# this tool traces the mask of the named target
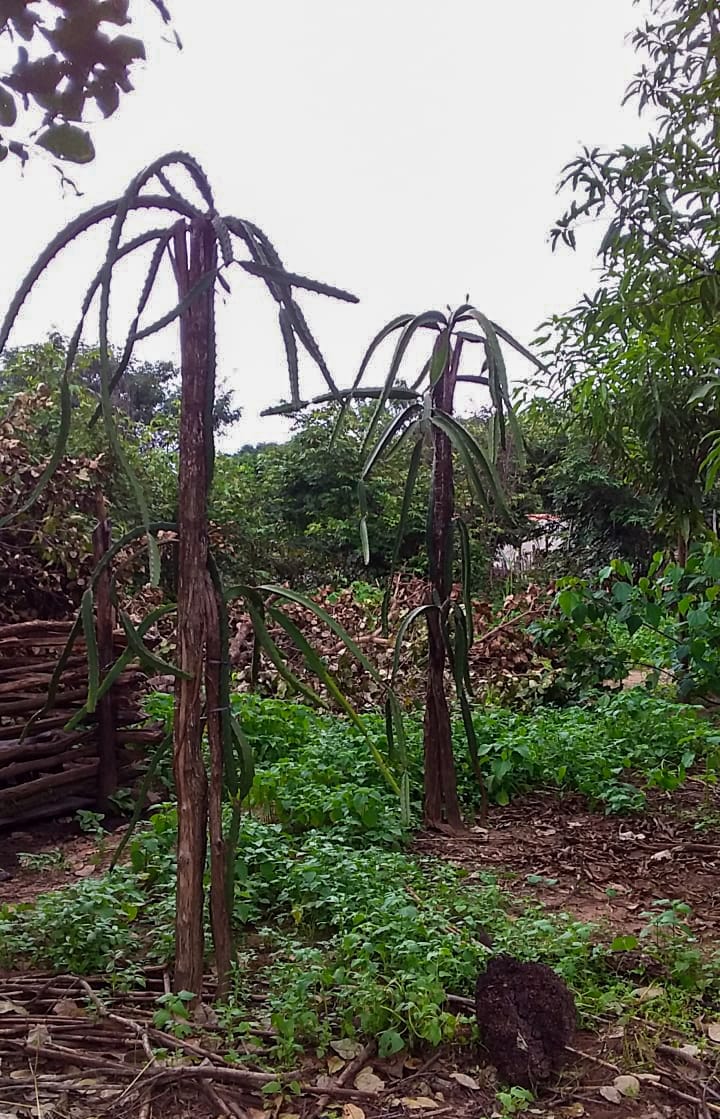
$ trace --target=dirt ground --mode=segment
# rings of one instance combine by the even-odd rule
[[[166,979],[154,972],[143,995],[104,1001],[87,1011],[88,992],[76,978],[17,974],[0,976],[0,1119],[38,1115],[43,1119],[94,1119],[101,1115],[206,1119],[228,1115],[240,1119],[316,1119],[328,1113],[347,1119],[398,1119],[415,1114],[466,1119],[490,1119],[497,1105],[493,1075],[473,1046],[440,1049],[381,1062],[371,1051],[329,1065],[310,1054],[295,1075],[302,1086],[300,1095],[265,1096],[256,1086],[234,1082],[238,1067],[213,1053],[211,1040],[181,1042],[153,1034],[152,1009]],[[655,899],[681,899],[693,906],[695,931],[710,946],[720,940],[720,794],[692,781],[671,796],[657,793],[642,816],[605,816],[589,811],[580,798],[539,793],[491,811],[487,822],[460,838],[420,834],[413,843],[416,852],[462,866],[472,875],[492,870],[510,890],[536,898],[548,907],[606,925],[613,934],[636,932],[647,922],[641,915]],[[597,1033],[578,1035],[561,1082],[522,1114],[550,1119],[707,1119],[720,1114],[720,1084],[714,1074],[720,1063],[720,1044],[710,1066],[676,1036],[664,1037],[662,1047],[649,1052],[643,1029],[599,1020]],[[26,900],[96,872],[106,863],[118,837],[110,835],[100,856],[96,840],[63,822],[0,835],[1,904]],[[638,1077],[639,1096],[607,1099],[616,1076],[630,1071]],[[153,1050],[166,1043],[169,1054],[161,1068],[154,1065]],[[152,1080],[152,1105],[138,1089]],[[202,1059],[208,1081],[190,1072]],[[19,865],[20,852],[32,855],[34,866]],[[367,1083],[368,1069],[378,1078]]]
[[[424,834],[415,839],[414,850],[461,866],[473,873],[492,871],[526,895],[535,897],[551,910],[565,910],[583,920],[606,924],[619,934],[636,932],[648,922],[641,915],[655,899],[680,899],[691,905],[694,913],[693,927],[700,937],[720,944],[720,791],[692,781],[671,794],[651,794],[647,811],[641,815],[605,816],[588,810],[582,797],[535,794],[517,800],[505,808],[491,807],[486,827],[476,826],[465,839]]]

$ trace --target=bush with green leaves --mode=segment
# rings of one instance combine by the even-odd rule
[[[694,708],[637,687],[612,694],[592,695],[584,706],[539,706],[524,712],[496,706],[474,707],[473,718],[480,763],[490,802],[501,805],[537,787],[579,793],[608,812],[640,811],[644,806],[648,789],[672,790],[683,784],[691,770],[713,783],[720,765],[720,732]],[[402,842],[396,801],[375,765],[360,732],[346,721],[323,715],[297,703],[236,694],[232,707],[256,756],[256,774],[248,800],[252,810],[281,823],[289,833],[300,834],[317,829],[338,828],[352,845],[370,836],[375,844],[394,847]],[[462,723],[457,717],[453,724],[461,802],[468,813],[481,803],[480,791],[469,762]],[[414,815],[419,808],[422,767],[422,737],[419,717],[410,715],[405,719]],[[364,732],[386,753],[385,721],[378,715],[363,715]],[[173,707],[169,695],[158,706]]]
[[[592,707],[539,708],[526,715],[502,709],[489,709],[474,716],[480,758],[491,800],[506,805],[513,797],[540,786],[582,793],[591,803],[601,806],[608,812],[636,811],[644,808],[648,788],[673,789],[684,783],[691,768],[701,766],[713,781],[720,765],[720,733],[688,706],[661,699],[639,688],[600,698]],[[472,787],[465,783],[463,789],[467,798]]]
[[[600,571],[595,581],[570,578],[561,581],[546,632],[562,634],[568,659],[572,659],[572,649],[590,645],[590,634],[601,642],[603,633],[608,634],[608,650],[617,660],[614,679],[618,680],[633,662],[654,670],[656,682],[662,669],[671,672],[681,699],[696,695],[711,697],[720,695],[720,547],[715,540],[693,549],[684,566],[660,552],[656,552],[646,573],[637,577],[627,562],[616,559]],[[624,638],[611,640],[622,627],[626,631]]]

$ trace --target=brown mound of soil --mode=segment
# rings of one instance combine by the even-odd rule
[[[573,1039],[577,1018],[573,996],[561,978],[545,964],[519,961],[510,956],[500,955],[491,959],[485,972],[479,976],[476,988],[476,1014],[483,1044],[502,1081],[534,1089],[560,1070],[565,1057],[565,1048]]]

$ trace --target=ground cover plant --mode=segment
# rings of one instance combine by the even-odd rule
[[[292,1062],[301,1046],[313,1045],[323,1051],[342,1037],[376,1037],[383,1055],[423,1041],[436,1045],[465,1031],[447,995],[468,996],[484,957],[483,932],[492,935],[496,949],[549,963],[572,985],[583,1013],[596,1014],[631,1006],[649,957],[658,956],[669,977],[653,1012],[687,1026],[715,991],[715,966],[698,950],[689,907],[670,898],[646,913],[645,962],[618,977],[613,960],[642,943],[607,924],[548,910],[490,872],[469,872],[412,853],[410,832],[400,827],[396,800],[374,766],[358,728],[291,702],[235,695],[233,709],[257,755],[255,780],[240,830],[235,875],[233,917],[239,936],[239,955],[230,994],[217,1011],[230,1036],[249,1037],[271,1024],[273,1061]],[[499,709],[476,710],[475,723],[492,796],[499,805],[537,786],[579,791],[611,813],[628,813],[642,807],[646,787],[672,788],[687,780],[690,769],[712,779],[720,737],[692,710],[635,689],[586,709],[542,709],[525,714]],[[4,905],[0,917],[3,967],[28,962],[63,972],[103,975],[109,990],[141,983],[144,965],[173,958],[177,809],[170,801],[155,806],[147,823],[134,834],[121,865],[22,906]],[[408,738],[417,778],[420,774],[421,728],[419,720]],[[383,719],[367,715],[368,734],[384,735]],[[460,784],[468,812],[476,795],[468,780]],[[170,697],[155,696],[150,707],[169,714]],[[252,997],[263,993],[262,1026]]]

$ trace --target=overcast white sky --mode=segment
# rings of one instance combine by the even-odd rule
[[[473,302],[527,343],[545,316],[566,309],[591,285],[598,230],[590,230],[579,254],[549,251],[548,230],[562,208],[554,192],[560,170],[584,142],[603,145],[639,139],[645,130],[632,108],[619,104],[636,62],[626,38],[644,13],[629,0],[361,0],[172,0],[176,26],[185,44],[182,53],[159,41],[161,29],[149,3],[137,30],[149,39],[149,60],[115,117],[94,129],[97,162],[73,173],[85,197],[63,196],[53,171],[39,160],[21,176],[10,159],[0,167],[0,307],[4,307],[30,264],[53,234],[81,210],[121,192],[135,172],[159,154],[178,148],[194,153],[210,176],[221,211],[252,219],[270,235],[289,269],[350,289],[361,298],[360,306],[348,306],[307,293],[299,297],[338,382],[350,382],[367,342],[384,322],[399,313],[459,303],[468,291]],[[219,372],[232,386],[245,412],[230,445],[275,439],[287,428],[280,419],[259,419],[259,410],[286,395],[286,375],[273,304],[260,281],[238,275],[218,318]],[[96,237],[58,263],[27,304],[12,342],[40,341],[52,328],[70,334],[88,281],[99,264],[100,240]],[[127,320],[135,274],[118,290],[117,332]],[[145,354],[176,357],[176,336],[172,327]],[[305,393],[322,387],[306,365]],[[174,302],[167,284],[163,303]]]

